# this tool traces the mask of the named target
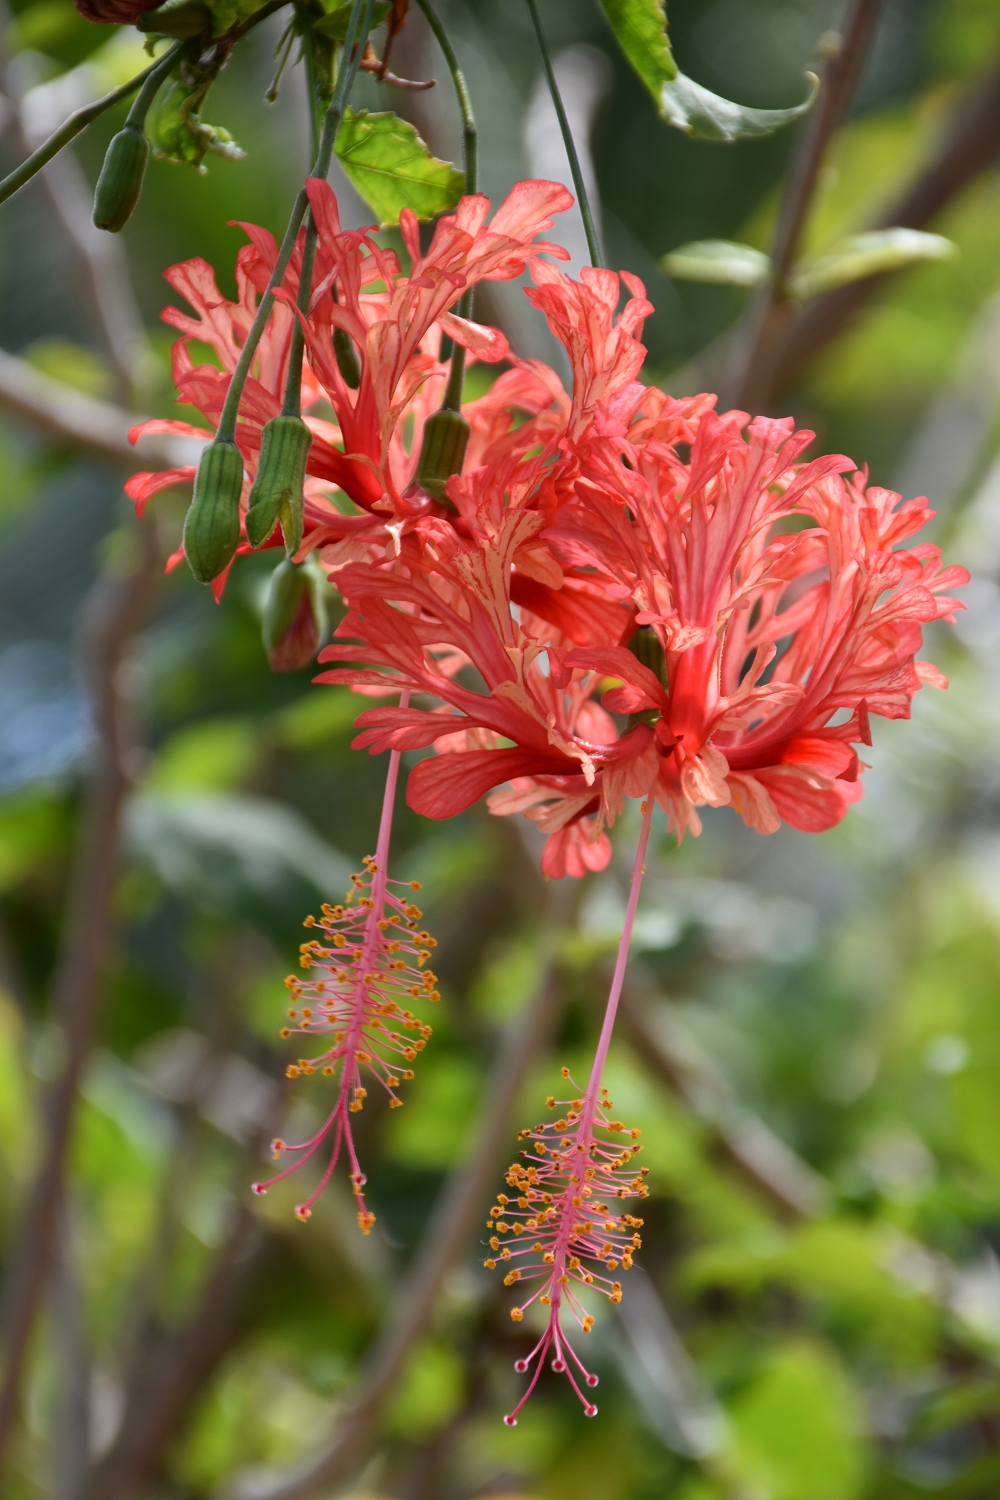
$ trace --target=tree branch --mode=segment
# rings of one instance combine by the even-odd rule
[[[184,1425],[207,1380],[231,1347],[240,1329],[240,1312],[248,1282],[259,1269],[266,1238],[257,1218],[245,1205],[238,1207],[230,1233],[187,1318],[178,1328],[158,1338],[141,1340],[124,1381],[127,1397],[119,1435],[112,1449],[95,1468],[82,1492],[84,1500],[133,1500],[155,1479],[168,1445]]]
[[[128,431],[137,419],[119,406],[86,395],[41,372],[23,360],[0,349],[0,409],[22,419],[43,433],[90,456],[133,471],[144,465],[156,468],[181,466],[198,462],[194,440],[164,436],[144,438],[138,450],[128,442]]]
[[[62,946],[52,986],[52,1014],[61,1031],[63,1060],[43,1100],[43,1140],[40,1165],[18,1222],[18,1231],[9,1257],[0,1325],[5,1364],[0,1391],[0,1456],[14,1424],[27,1345],[52,1264],[60,1223],[64,1169],[76,1112],[78,1090],[88,1050],[112,934],[112,905],[123,803],[131,784],[129,765],[134,736],[122,687],[122,668],[130,643],[147,615],[161,565],[153,531],[147,526],[136,528],[137,555],[128,574],[105,573],[96,584],[83,610],[83,662],[95,731],[94,762],[85,797],[65,913]]]
[[[554,1025],[561,999],[557,975],[559,954],[580,893],[580,882],[552,884],[543,921],[538,987],[506,1034],[486,1092],[487,1103],[470,1156],[452,1175],[441,1194],[423,1238],[396,1291],[380,1331],[363,1362],[353,1402],[345,1414],[333,1443],[303,1469],[274,1485],[245,1480],[226,1490],[231,1500],[306,1500],[350,1479],[363,1464],[381,1412],[414,1345],[429,1325],[446,1274],[464,1253],[491,1191],[510,1132],[513,1110],[528,1071]]]
[[[750,316],[751,327],[741,372],[735,384],[731,404],[754,411],[759,409],[773,385],[774,358],[787,322],[795,310],[787,295],[787,282],[799,252],[801,239],[819,181],[822,165],[831,140],[845,117],[856,88],[885,0],[849,0],[841,42],[822,67],[820,97],[810,116],[784,188],[772,252],[770,279]]]
[[[994,67],[956,112],[939,151],[906,194],[875,222],[873,228],[903,227],[922,230],[979,175],[995,167],[1000,152],[1000,67]],[[785,329],[774,355],[771,394],[788,385],[827,345],[840,335],[888,280],[899,272],[866,277],[807,303]]]
[[[825,1181],[755,1114],[745,1107],[720,1076],[692,1055],[692,1051],[667,1025],[653,1026],[648,1009],[652,985],[642,980],[633,966],[623,991],[621,1003],[625,1032],[643,1063],[679,1095],[697,1119],[709,1126],[723,1155],[782,1211],[797,1218],[810,1218],[822,1213],[829,1195]]]

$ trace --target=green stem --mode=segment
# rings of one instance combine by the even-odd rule
[[[146,115],[165,78],[172,70],[184,52],[190,49],[190,42],[182,41],[177,43],[165,53],[146,77],[138,94],[129,110],[126,120],[126,126],[143,130]]]
[[[555,108],[569,163],[593,266],[600,268],[603,264],[597,234],[576,149],[557,83],[548,46],[535,0],[526,0],[541,54],[551,97]]]
[[[467,84],[452,45],[440,21],[427,0],[416,0],[425,16],[443,54],[452,79],[463,123],[463,163],[465,175],[465,191],[467,195],[476,193],[478,185],[478,134]],[[464,382],[466,351],[464,346],[453,344],[449,377],[442,405],[445,410],[460,411]],[[458,306],[459,316],[468,319],[472,313],[473,290],[471,286],[464,294]]]
[[[304,185],[297,194],[292,212],[266,292],[262,298],[230,383],[215,440],[235,442],[236,423],[243,390],[275,299],[275,292],[284,277],[297,237],[308,207],[308,197]],[[325,179],[329,173],[337,132],[359,67],[365,39],[370,28],[373,0],[354,0],[335,89],[325,116],[319,149],[310,176]],[[304,263],[302,281],[311,281],[311,259],[308,279]],[[359,37],[359,21],[363,5],[364,19]],[[293,353],[297,334],[293,330]]]
[[[45,142],[0,183],[0,204],[8,199],[29,181],[68,144],[92,122],[138,89],[147,90],[155,77],[156,82],[147,101],[146,108],[162,79],[163,73],[173,66],[186,43],[178,42],[161,58],[135,77],[95,102],[72,113],[48,138]],[[129,120],[141,101],[137,99],[129,116]]]

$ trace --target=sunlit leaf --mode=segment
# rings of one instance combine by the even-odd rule
[[[920,262],[945,260],[956,252],[953,242],[941,235],[900,227],[848,235],[832,247],[828,253],[797,271],[790,284],[790,289],[797,298],[805,300],[871,275],[901,269]]]
[[[815,74],[807,73],[810,94],[802,104],[787,109],[763,109],[740,105],[716,95],[679,72],[676,78],[662,86],[659,102],[661,117],[669,124],[693,137],[727,143],[742,139],[766,136],[797,119],[811,107],[819,87],[819,80]]]
[[[662,257],[660,264],[670,277],[677,279],[755,287],[765,281],[769,273],[770,263],[768,256],[748,245],[722,240],[706,240],[688,243]]]
[[[456,205],[464,190],[464,174],[451,164],[434,157],[413,126],[392,113],[372,113],[347,109],[337,138],[336,153],[348,178],[384,225],[396,224],[403,209],[409,207],[419,219],[429,219]]]
[[[662,86],[676,78],[678,70],[669,44],[664,0],[601,0],[602,7],[625,55],[658,104]]]

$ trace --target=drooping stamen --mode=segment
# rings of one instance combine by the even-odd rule
[[[393,1109],[403,1104],[396,1091],[402,1081],[413,1078],[412,1063],[425,1046],[432,1030],[409,1007],[415,1000],[439,1001],[435,975],[425,968],[436,941],[420,927],[421,910],[401,894],[402,889],[419,890],[419,883],[389,880],[387,869],[392,820],[401,753],[390,753],[376,855],[365,858],[363,871],[352,875],[352,889],[340,906],[323,905],[320,918],[307,918],[305,925],[323,933],[301,945],[301,964],[309,977],[290,976],[286,983],[290,992],[289,1020],[294,1024],[283,1029],[282,1035],[332,1036],[332,1045],[316,1056],[291,1064],[286,1072],[294,1078],[319,1072],[332,1077],[339,1071],[338,1097],[330,1114],[312,1138],[293,1146],[279,1140],[272,1145],[276,1160],[286,1151],[297,1153],[297,1161],[265,1182],[253,1184],[257,1194],[294,1173],[331,1141],[328,1161],[318,1184],[295,1212],[304,1221],[333,1174],[343,1147],[346,1152],[361,1232],[368,1234],[376,1218],[366,1206],[363,1191],[366,1180],[356,1154],[350,1117],[361,1110],[368,1093],[362,1081],[365,1074],[382,1086]],[[409,692],[402,693],[399,705],[406,708]]]
[[[601,1082],[621,993],[644,869],[653,802],[652,794],[645,803],[631,889],[609,997],[587,1088],[582,1097],[546,1101],[551,1110],[566,1110],[555,1119],[521,1131],[520,1138],[527,1143],[505,1178],[515,1197],[499,1194],[488,1220],[491,1256],[484,1263],[491,1270],[501,1261],[512,1264],[504,1283],[537,1283],[529,1299],[510,1311],[516,1323],[536,1300],[550,1309],[547,1327],[529,1355],[514,1364],[520,1374],[533,1368],[530,1384],[504,1423],[511,1427],[536,1386],[546,1354],[553,1349],[552,1369],[566,1376],[589,1417],[598,1411],[579,1386],[572,1365],[591,1389],[599,1382],[575,1352],[560,1321],[567,1307],[583,1333],[591,1332],[594,1321],[572,1289],[574,1283],[597,1290],[615,1304],[622,1299],[621,1283],[606,1273],[631,1268],[633,1252],[641,1246],[642,1219],[611,1208],[610,1199],[646,1198],[645,1169],[636,1170],[629,1165],[640,1150],[637,1130],[627,1130],[622,1122],[609,1117],[613,1104]],[[568,1068],[562,1068],[562,1078],[573,1084]]]

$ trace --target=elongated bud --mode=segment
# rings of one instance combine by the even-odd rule
[[[235,554],[240,534],[239,502],[243,483],[243,458],[235,443],[216,440],[203,451],[195,481],[193,499],[185,520],[183,535],[185,556],[195,578],[208,584],[223,572]]]
[[[263,430],[258,470],[250,493],[246,524],[247,537],[253,547],[260,547],[270,536],[280,518],[287,551],[291,556],[301,543],[303,520],[303,487],[307,459],[312,440],[310,430],[299,416],[280,415],[267,423]]]
[[[142,130],[138,126],[126,124],[113,138],[109,145],[95,190],[93,221],[96,227],[114,233],[119,232],[130,218],[140,194],[149,153],[149,144]]]
[[[328,622],[325,579],[317,563],[311,557],[298,566],[285,557],[272,574],[264,607],[262,634],[271,669],[280,672],[300,670],[311,662],[327,634]]]
[[[470,433],[470,426],[466,418],[459,412],[441,408],[425,422],[421,451],[414,479],[417,484],[435,499],[446,502],[445,487],[450,476],[461,472]]]
[[[344,328],[337,327],[334,331],[333,340],[335,355],[340,373],[348,387],[355,390],[360,386],[361,370],[358,354],[353,341]]]

